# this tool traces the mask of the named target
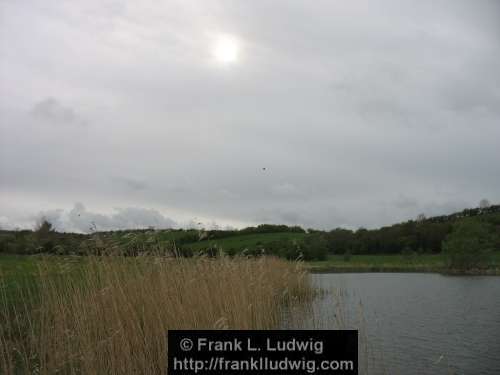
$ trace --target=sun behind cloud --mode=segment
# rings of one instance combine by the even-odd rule
[[[225,34],[217,37],[213,45],[212,50],[212,54],[215,59],[219,62],[225,64],[229,64],[237,62],[239,57],[240,47],[238,40],[233,36]]]

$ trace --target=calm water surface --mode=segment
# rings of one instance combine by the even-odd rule
[[[342,327],[360,329],[360,354],[364,359],[360,370],[374,374],[500,374],[500,276],[446,276],[435,274],[362,273],[345,274],[315,274],[311,276],[315,285],[331,292],[315,299],[306,319],[301,323],[304,328],[333,328]]]

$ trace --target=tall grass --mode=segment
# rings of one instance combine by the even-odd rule
[[[157,257],[88,257],[84,262],[54,271],[48,262],[41,262],[36,288],[20,288],[14,300],[4,293],[0,301],[0,373],[77,374],[152,374],[165,372],[167,351],[166,332],[170,329],[263,329],[279,327],[283,305],[299,303],[310,294],[309,280],[298,265],[273,258],[246,259],[242,258],[217,258],[173,259]]]

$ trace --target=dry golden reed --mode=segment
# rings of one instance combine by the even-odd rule
[[[27,288],[20,289],[14,303],[4,296],[1,307],[0,373],[73,374],[150,374],[165,373],[167,352],[166,333],[168,329],[265,329],[278,327],[282,316],[282,306],[298,302],[310,294],[309,280],[299,265],[268,257],[256,259],[236,258],[215,258],[178,259],[155,257],[88,257],[84,262],[60,267],[56,273],[46,261],[40,266],[39,285],[31,291]]]

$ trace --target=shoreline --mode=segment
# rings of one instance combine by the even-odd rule
[[[500,276],[500,268],[477,269],[465,270],[452,270],[441,267],[423,266],[412,266],[408,267],[400,266],[378,266],[374,265],[358,266],[346,266],[324,265],[308,265],[306,262],[305,269],[309,272],[314,274],[327,273],[434,273],[452,276]]]

